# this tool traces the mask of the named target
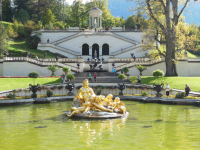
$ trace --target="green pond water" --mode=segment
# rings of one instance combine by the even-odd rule
[[[93,150],[130,149],[174,150],[195,149],[200,149],[200,108],[192,106],[174,105],[150,104],[141,103],[128,101],[124,101],[129,112],[129,116],[126,118],[107,120],[72,120],[64,116],[64,111],[70,110],[71,104],[73,102],[62,102],[46,104],[19,106],[5,107],[0,107],[0,150],[78,150],[90,149]],[[39,126],[48,126],[45,128],[36,128]]]

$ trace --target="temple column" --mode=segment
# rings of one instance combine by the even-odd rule
[[[89,14],[89,27],[91,27],[91,16]]]
[[[92,27],[94,27],[94,15],[92,15]]]
[[[97,27],[101,26],[99,24],[99,13],[98,16],[97,19],[98,17],[97,23]]]
[[[100,17],[100,27],[102,27],[102,14]]]

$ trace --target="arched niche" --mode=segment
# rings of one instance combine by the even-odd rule
[[[83,44],[82,47],[82,55],[89,55],[89,45],[87,44]]]
[[[102,55],[109,55],[109,45],[107,44],[103,44],[102,49]]]
[[[99,45],[97,44],[93,44],[92,47],[92,56],[93,58],[96,50],[97,56],[98,59],[99,57]]]

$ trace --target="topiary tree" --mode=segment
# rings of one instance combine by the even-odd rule
[[[118,75],[118,79],[121,79],[121,83],[122,81],[122,80],[126,78],[127,76],[123,74],[119,74],[121,75]]]
[[[47,69],[51,71],[52,71],[52,76],[54,76],[54,72],[55,72],[60,69],[60,68],[54,65],[51,65],[47,66]]]
[[[63,67],[63,70],[65,73],[66,74],[71,72],[71,69],[67,67]]]
[[[128,67],[124,67],[122,70],[125,74],[129,72],[129,68]]]
[[[23,9],[20,9],[19,13],[18,11],[17,20],[18,22],[22,22],[23,24],[29,20],[30,20],[30,17],[27,11]]]
[[[158,77],[158,85],[159,83],[159,77],[163,77],[164,76],[164,72],[158,69],[157,70],[152,72],[152,74],[154,77]]]
[[[142,65],[137,65],[137,68],[140,73],[141,77],[142,76],[142,72],[145,70],[147,70],[147,67],[143,67]]]
[[[31,72],[28,74],[29,78],[33,78],[34,86],[35,84],[35,79],[39,77],[39,75],[36,71],[32,71],[34,72]]]
[[[68,80],[72,80],[76,78],[75,77],[73,74],[67,74],[67,78]]]

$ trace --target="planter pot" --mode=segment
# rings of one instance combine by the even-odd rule
[[[46,42],[49,43],[49,41]]]
[[[31,92],[32,90],[33,94],[32,93],[31,98],[37,98],[37,94],[36,94],[40,86],[39,84],[35,85],[29,84],[29,88]]]
[[[121,28],[124,29],[124,27]]]
[[[89,27],[86,28],[89,29]]]
[[[107,32],[109,31],[107,30],[106,30]]]
[[[38,42],[41,43],[41,41]]]
[[[155,82],[153,85],[153,90],[157,92],[156,95],[156,97],[162,97],[162,94],[160,93],[163,88],[164,84],[163,83],[159,85],[155,85],[157,84]]]
[[[112,27],[109,28],[112,29]]]
[[[54,27],[54,29],[57,29],[57,27]]]
[[[44,29],[44,27],[41,28]]]
[[[69,91],[68,95],[71,96],[75,95],[73,94],[72,91],[74,88],[74,84],[70,84],[68,83],[66,87],[66,89],[70,90]]]
[[[81,27],[78,28],[81,29]]]
[[[69,29],[69,27],[66,28]]]
[[[104,29],[105,29],[105,27],[101,27]]]
[[[83,31],[84,33],[84,30]]]

